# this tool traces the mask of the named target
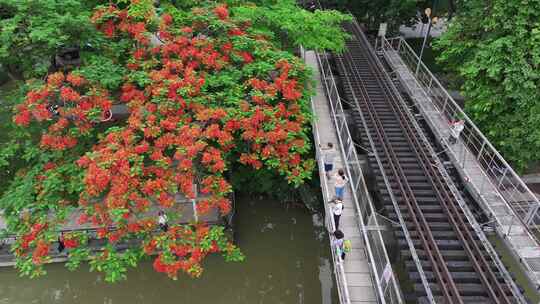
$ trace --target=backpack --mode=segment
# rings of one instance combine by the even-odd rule
[[[343,251],[346,253],[350,253],[352,250],[352,244],[350,240],[344,240],[343,245]]]

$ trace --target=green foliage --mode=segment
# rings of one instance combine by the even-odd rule
[[[377,29],[380,23],[387,22],[391,30],[397,30],[398,27],[403,24],[409,24],[416,18],[418,8],[423,9],[425,7],[430,6],[429,1],[419,0],[379,0],[375,1],[371,0],[332,0],[328,1],[324,1],[328,6],[337,8],[343,10],[348,10],[361,22],[367,25],[369,29]]]
[[[253,168],[241,165],[237,165],[232,171],[231,183],[237,193],[244,193],[250,195],[262,195],[271,197],[281,201],[292,201],[297,199],[299,194],[296,189],[291,189],[291,186],[275,171],[263,168],[255,171]]]
[[[524,169],[531,163],[540,159],[540,102],[539,84],[540,72],[540,1],[530,1],[525,4],[520,1],[509,1],[499,0],[488,2],[478,0],[460,2],[459,15],[454,19],[447,32],[434,44],[442,53],[439,59],[451,71],[463,77],[464,83],[462,90],[466,100],[466,109],[488,137],[517,168]]]
[[[110,58],[100,55],[91,55],[85,58],[85,65],[78,70],[78,73],[91,82],[95,83],[99,83],[105,88],[112,91],[119,90],[123,80],[123,78],[127,73],[126,69],[121,65],[114,62]]]
[[[112,245],[107,245],[101,253],[90,260],[90,270],[93,271],[105,272],[105,281],[112,283],[127,279],[126,273],[129,267],[136,267],[142,255],[142,251],[137,249],[128,249],[122,252],[118,252]]]
[[[294,0],[266,1],[259,1],[261,5],[257,6],[246,4],[245,1],[233,1],[228,1],[233,8],[233,13],[239,17],[254,21],[254,27],[264,32],[271,32],[276,34],[288,45],[297,47],[301,45],[308,49],[326,49],[338,51],[343,49],[346,35],[340,28],[340,23],[351,18],[337,11],[325,11],[317,10],[312,13],[299,7]]]
[[[76,248],[74,249],[69,251],[69,255],[70,257],[66,263],[66,269],[67,267],[70,271],[74,271],[79,268],[79,266],[90,258],[90,249],[88,248]]]
[[[89,21],[89,11],[80,0],[31,0],[23,1],[15,0],[0,0],[0,7],[6,9],[9,13],[0,22],[0,64],[12,73],[21,75],[27,78],[42,75],[46,72],[50,64],[50,59],[60,48],[68,46],[81,46],[95,31]]]

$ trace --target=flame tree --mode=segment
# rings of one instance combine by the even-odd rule
[[[225,216],[232,208],[228,196],[232,189],[226,173],[237,162],[257,169],[267,168],[283,176],[291,185],[299,185],[311,176],[314,164],[309,154],[309,124],[310,72],[297,57],[280,50],[268,33],[253,28],[249,18],[234,18],[225,4],[210,4],[193,8],[187,13],[176,10],[158,16],[151,6],[141,10],[142,1],[133,1],[133,5],[123,8],[113,5],[97,7],[90,21],[120,52],[111,58],[125,70],[118,90],[111,90],[98,78],[86,77],[77,70],[50,74],[44,83],[35,82],[15,111],[13,120],[22,130],[21,139],[11,151],[23,150],[28,166],[20,170],[0,201],[9,232],[18,236],[12,247],[21,274],[33,276],[44,274],[43,264],[49,261],[61,226],[74,221],[82,227],[96,227],[96,236],[81,231],[64,234],[64,244],[69,250],[67,266],[73,270],[88,258],[91,269],[104,272],[108,281],[124,279],[128,268],[147,256],[153,256],[155,270],[175,279],[180,271],[196,277],[202,274],[202,261],[210,253],[221,252],[227,261],[241,261],[244,257],[225,235],[222,227],[210,227],[202,223],[178,224],[178,214],[174,197],[178,193],[193,199],[193,185],[198,184],[204,199],[197,202],[197,210],[201,215],[217,208]],[[129,114],[128,119],[108,122],[113,104],[126,104]],[[156,209],[167,211],[171,225],[167,233],[157,229]],[[132,242],[130,248],[120,252],[117,245],[121,242]],[[106,244],[97,252],[92,243],[97,239]],[[41,129],[41,135],[29,131]]]

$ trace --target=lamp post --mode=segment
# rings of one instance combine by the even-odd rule
[[[427,15],[428,19],[428,28],[425,36],[423,42],[421,50],[419,55],[419,59],[415,73],[415,77],[417,75],[420,67],[421,62],[423,55],[424,49],[426,45],[428,37],[429,37],[432,25],[438,21],[437,17],[435,17],[431,18],[432,11],[430,7],[425,9],[425,14]]]

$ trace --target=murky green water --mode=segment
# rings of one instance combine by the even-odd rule
[[[195,304],[235,304],[240,303],[259,304],[290,304],[294,303],[323,304],[337,303],[329,258],[328,241],[325,235],[320,218],[310,215],[303,210],[294,209],[284,210],[280,204],[274,202],[260,201],[250,202],[244,199],[238,202],[236,223],[237,241],[248,259],[242,263],[225,263],[220,256],[210,257],[205,264],[205,271],[202,277],[198,279],[181,278],[177,281],[173,281],[160,274],[154,272],[150,262],[145,263],[128,275],[128,280],[114,285],[106,284],[98,274],[86,272],[86,268],[76,272],[70,272],[61,265],[52,265],[48,267],[48,275],[42,278],[33,280],[19,278],[13,269],[0,269],[0,303],[19,304],[41,303],[46,304],[67,303],[88,304],[154,304],[184,303]]]

